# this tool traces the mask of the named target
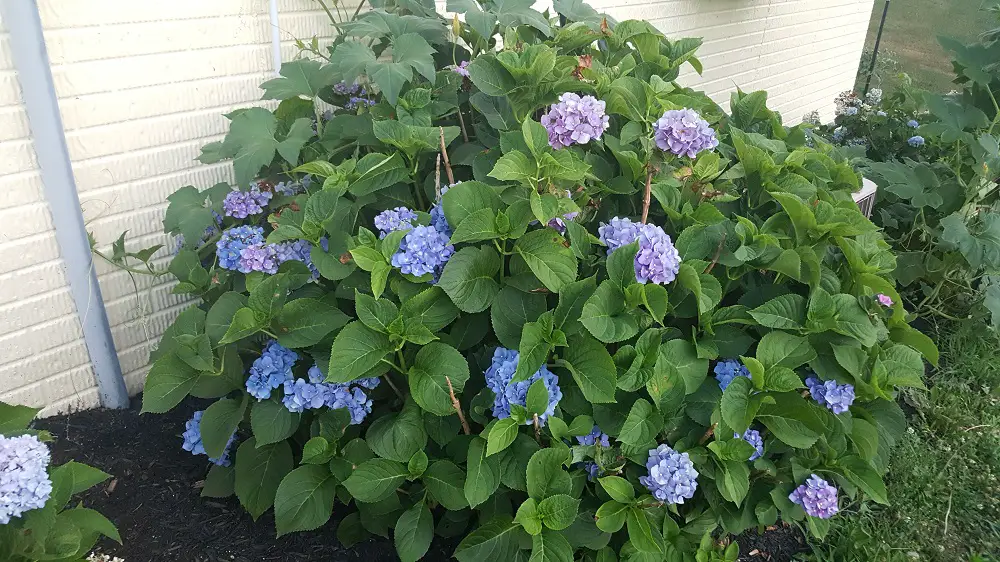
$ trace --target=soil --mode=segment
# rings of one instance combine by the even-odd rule
[[[39,420],[36,426],[49,431],[57,438],[51,449],[56,465],[75,459],[108,472],[113,477],[80,497],[86,506],[99,510],[119,527],[124,545],[105,540],[97,546],[100,552],[125,558],[126,562],[186,562],[351,561],[380,562],[398,561],[392,541],[376,537],[346,549],[334,536],[339,513],[320,530],[275,538],[273,518],[269,512],[254,522],[234,497],[223,499],[202,498],[199,493],[207,470],[204,458],[191,455],[179,446],[184,423],[196,409],[203,409],[208,404],[192,399],[165,415],[139,415],[139,401],[126,410],[90,410]],[[779,526],[762,534],[747,533],[739,537],[741,561],[790,562],[794,554],[807,549],[799,531],[793,528]],[[424,560],[442,562],[449,559],[456,543],[436,538]]]

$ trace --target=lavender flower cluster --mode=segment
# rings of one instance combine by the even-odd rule
[[[525,381],[513,382],[519,358],[519,352],[500,347],[496,347],[490,367],[485,372],[487,387],[494,392],[494,404],[492,410],[494,416],[499,419],[508,418],[511,414],[511,405],[515,404],[526,407],[527,393],[530,387],[535,381],[542,379],[548,393],[549,402],[545,412],[539,415],[540,422],[544,424],[548,417],[554,415],[555,409],[562,397],[562,392],[558,384],[558,377],[543,365]],[[528,425],[533,424],[533,419],[525,421]]]
[[[48,448],[36,436],[26,435],[7,437],[0,435],[0,525],[8,524],[12,517],[20,517],[25,512],[43,507],[51,495],[52,484],[47,471],[51,456]]]
[[[465,78],[469,78],[470,74],[468,69],[469,61],[461,61],[459,64],[448,67],[454,72],[460,75]]]
[[[200,426],[204,411],[196,411],[191,419],[186,422],[184,431],[182,448],[190,452],[194,455],[207,455],[201,436]],[[230,452],[236,436],[235,431],[229,438],[225,448],[223,454],[220,458],[211,458],[207,459],[214,464],[220,466],[231,466]]]
[[[216,245],[220,268],[238,271],[245,274],[254,271],[258,271],[272,275],[277,273],[279,266],[286,261],[300,261],[309,267],[315,280],[320,274],[312,262],[310,254],[313,245],[304,240],[288,241],[276,244],[267,244],[261,227],[243,225],[225,230]]]
[[[547,130],[550,147],[558,150],[574,144],[587,144],[593,139],[600,139],[609,124],[609,117],[606,113],[606,103],[588,95],[583,97],[571,92],[566,92],[561,95],[557,104],[552,105],[549,111],[541,117],[540,122]]]
[[[739,376],[750,378],[750,373],[748,369],[737,360],[733,359],[721,359],[716,365],[713,370],[719,385],[720,389],[724,391],[732,381],[735,378]]]
[[[413,228],[412,222],[418,218],[415,212],[403,206],[383,211],[376,216],[374,220],[374,225],[379,231],[379,238],[383,238],[391,232],[400,230]]]
[[[225,216],[227,216],[239,219],[244,219],[250,216],[263,213],[266,206],[273,197],[273,193],[269,191],[261,191],[257,185],[253,185],[248,191],[243,191],[235,190],[228,193],[223,201],[222,205]]]
[[[810,478],[803,484],[797,487],[789,496],[789,500],[803,507],[807,515],[823,519],[829,519],[839,511],[838,502],[838,490],[816,474],[812,474]]]
[[[376,377],[362,379],[347,383],[327,383],[318,366],[314,365],[308,371],[308,381],[302,379],[288,380],[284,381],[284,395],[282,403],[291,412],[301,412],[308,409],[316,409],[324,406],[331,409],[346,408],[351,416],[351,424],[360,424],[371,411],[373,403],[367,396],[363,389],[374,389],[379,385],[380,379]]]
[[[333,91],[337,94],[347,96],[356,95],[364,91],[361,85],[355,82],[349,84],[344,81],[340,81],[332,86]]]
[[[431,224],[435,229],[444,234],[450,238],[452,234],[452,230],[444,213],[442,200],[441,202],[440,196],[430,210]],[[460,180],[459,182],[442,187],[440,191],[441,196],[447,193],[450,188],[462,183]]]
[[[741,435],[738,433],[734,433],[734,438],[742,439],[754,447],[755,451],[747,460],[751,462],[763,456],[764,450],[764,446],[763,439],[758,430],[750,429],[749,428]]]
[[[680,156],[695,158],[700,151],[714,149],[719,143],[714,131],[706,121],[694,110],[685,108],[680,110],[667,110],[655,125],[654,141],[661,150]]]
[[[853,385],[846,383],[842,385],[838,385],[836,381],[832,380],[824,382],[815,377],[809,377],[804,381],[813,399],[818,403],[824,406],[834,413],[839,414],[846,412],[853,403],[856,397]]]
[[[297,181],[290,180],[277,183],[274,187],[274,192],[286,196],[293,196],[304,192],[309,188],[313,181],[311,175],[306,175]]]
[[[602,432],[598,425],[594,425],[592,431],[586,435],[576,437],[578,444],[585,446],[597,446],[605,448],[610,447],[610,437],[606,434]],[[588,473],[588,480],[593,480],[599,476],[600,472],[600,467],[596,461],[586,461],[582,463],[582,468]]]
[[[439,276],[446,263],[454,252],[454,246],[449,243],[450,231],[442,210],[438,212],[437,221],[434,220],[434,212],[432,208],[432,224],[428,226],[413,226],[411,222],[418,217],[414,212],[404,207],[399,207],[380,213],[375,219],[375,226],[380,230],[380,237],[384,238],[391,231],[410,230],[401,240],[399,250],[392,256],[390,261],[393,266],[399,268],[402,273],[417,276],[433,274],[435,281]]]
[[[640,477],[640,484],[645,485],[656,499],[669,504],[683,504],[685,499],[691,499],[698,485],[697,481],[698,473],[689,457],[688,453],[678,453],[666,444],[661,444],[655,449],[649,450],[649,455],[646,465],[649,475]]]
[[[261,401],[270,398],[272,390],[279,388],[287,381],[292,380],[292,368],[298,359],[297,353],[280,345],[276,340],[270,340],[266,345],[261,354],[253,363],[250,370],[250,376],[246,382],[246,388],[249,394]]]
[[[923,146],[925,144],[925,140],[921,135],[916,135],[909,138],[907,142],[910,146],[915,148]]]
[[[675,279],[680,267],[681,259],[669,236],[659,226],[634,222],[626,218],[615,217],[607,224],[602,224],[598,229],[600,239],[608,248],[608,254],[620,247],[639,240],[639,248],[634,261],[635,274],[638,282],[643,283],[668,284]]]

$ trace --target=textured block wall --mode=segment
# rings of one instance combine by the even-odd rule
[[[170,2],[136,2],[132,0],[38,0],[48,51],[80,197],[89,226],[105,247],[124,229],[134,245],[166,244],[156,263],[165,268],[173,243],[160,232],[166,196],[183,184],[204,187],[232,179],[231,164],[202,165],[195,160],[202,145],[221,138],[228,125],[223,113],[260,102],[258,84],[273,73],[267,0],[174,0]],[[672,37],[704,36],[702,77],[686,69],[681,82],[704,89],[724,105],[735,87],[770,90],[770,105],[793,123],[813,108],[832,118],[832,100],[837,93],[852,86],[874,0],[593,0],[592,5],[618,19],[647,19]],[[0,399],[49,407],[45,413],[96,405],[94,380],[60,262],[41,186],[5,35],[0,37],[0,243]],[[187,304],[171,294],[168,279],[135,278],[98,262],[98,274],[126,382],[132,394],[141,390],[149,351],[164,329]],[[327,17],[313,0],[279,0],[283,60],[295,56],[294,37],[330,36]]]

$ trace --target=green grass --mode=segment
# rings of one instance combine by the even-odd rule
[[[907,395],[905,400],[913,409],[910,417],[911,427],[894,452],[887,481],[891,506],[848,510],[824,545],[816,545],[815,560],[826,562],[911,562],[915,560],[941,562],[988,560],[974,557],[1000,554],[1000,338],[981,324],[969,322],[936,337],[942,353],[942,366],[932,373],[928,382],[931,390]]]
[[[998,0],[896,0],[891,2],[880,47],[879,64],[872,85],[889,91],[898,81],[895,75],[899,72],[906,72],[918,87],[945,94],[953,88],[951,81],[953,77],[950,56],[938,43],[937,37],[942,35],[964,40],[971,40],[981,33],[996,26],[993,17],[979,9],[995,4]],[[866,58],[874,45],[885,0],[875,0],[866,43]],[[860,90],[864,84],[863,78],[856,87]]]

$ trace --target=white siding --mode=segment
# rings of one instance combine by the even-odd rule
[[[202,145],[221,138],[227,128],[226,111],[259,103],[259,83],[272,73],[268,0],[173,0],[169,2],[137,2],[133,0],[38,0],[68,145],[88,227],[105,245],[127,228],[132,245],[172,244],[160,231],[166,196],[183,185],[207,186],[232,179],[231,164],[202,165],[195,160]],[[706,70],[701,77],[686,67],[681,82],[705,90],[724,106],[737,85],[745,90],[768,89],[771,105],[793,123],[815,108],[829,119],[835,94],[852,86],[874,0],[595,0],[592,5],[618,19],[648,19],[671,37],[702,36],[706,42],[699,54]],[[96,405],[96,388],[73,305],[64,278],[5,35],[0,35],[0,319],[0,399],[49,406],[46,413]],[[171,294],[169,281],[138,277],[138,294],[128,275],[98,262],[98,274],[126,382],[132,394],[142,389],[149,349],[186,302]],[[290,60],[296,52],[292,38],[331,35],[327,17],[313,0],[279,0],[283,60]],[[157,262],[162,268],[168,262],[168,248],[161,251]],[[341,8],[353,14],[355,2]]]

